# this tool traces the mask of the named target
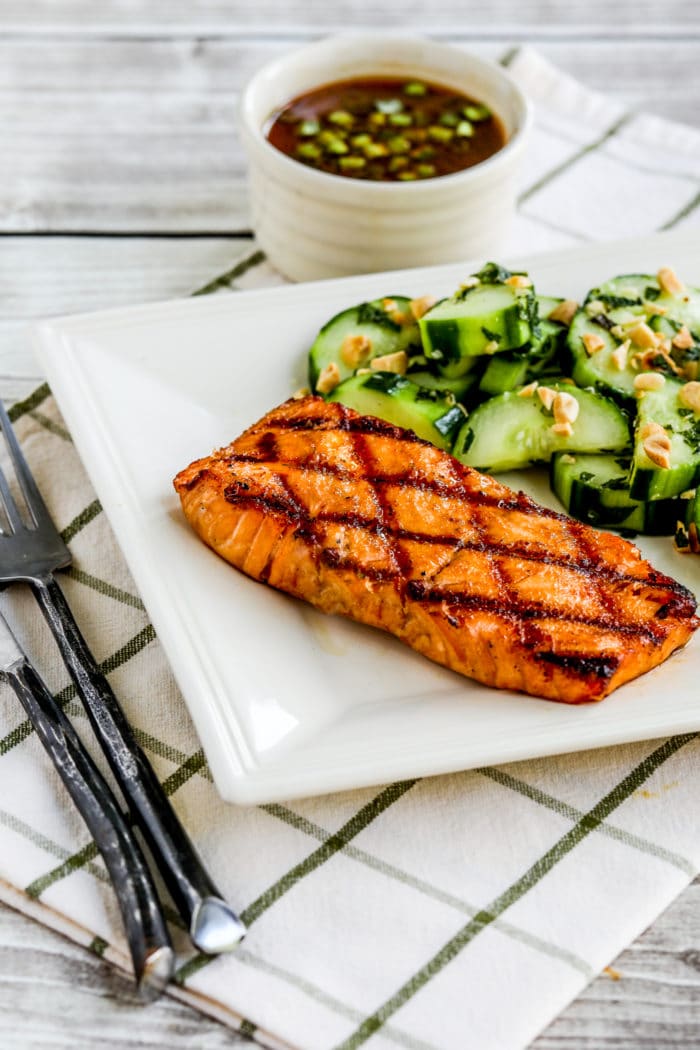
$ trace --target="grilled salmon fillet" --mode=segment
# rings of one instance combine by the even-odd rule
[[[655,667],[686,642],[698,625],[695,597],[681,584],[653,569],[634,545],[616,535],[600,532],[537,504],[530,497],[468,467],[409,432],[316,396],[289,401],[270,412],[227,447],[191,464],[173,479],[185,514],[197,534],[223,558],[251,577],[307,601],[327,613],[340,614],[387,631],[432,660],[487,685],[570,703],[601,699],[623,683]]]

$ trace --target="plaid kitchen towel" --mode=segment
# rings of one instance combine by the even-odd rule
[[[172,915],[180,964],[172,994],[268,1045],[317,1050],[402,1047],[411,1050],[514,1050],[526,1046],[582,988],[656,917],[695,875],[700,859],[700,736],[692,735],[287,803],[240,809],[220,802],[187,713],[129,573],[47,387],[12,409],[19,436],[47,502],[74,555],[74,566],[61,578],[71,605],[178,811],[221,888],[249,924],[249,936],[236,954],[212,960],[194,955]],[[530,51],[514,56],[511,70],[536,102],[537,122],[509,251],[520,253],[699,222],[700,133],[630,113],[581,87]],[[125,968],[128,962],[114,898],[101,860],[11,693],[0,691],[0,897]],[[30,596],[15,588],[1,599],[19,635],[80,731],[87,729],[81,707]],[[260,285],[278,280],[256,252],[203,290]]]

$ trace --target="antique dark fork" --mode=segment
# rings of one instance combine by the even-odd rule
[[[20,647],[4,618],[0,614],[0,674],[12,687],[100,851],[115,890],[131,955],[139,993],[145,1001],[151,1001],[163,991],[174,970],[174,954],[156,890],[141,849],[111,790],[94,763],[67,717]]]
[[[29,584],[56,639],[59,649],[84,705],[94,731],[127,802],[133,818],[143,834],[195,947],[206,954],[215,954],[234,949],[246,932],[242,922],[222,897],[204,867],[139,744],[107,680],[94,659],[53,574],[71,563],[71,553],[54,525],[22,453],[4,407],[0,403],[0,425],[30,519],[25,523],[4,474],[0,469],[0,500],[8,520],[0,536],[0,587],[19,582]]]

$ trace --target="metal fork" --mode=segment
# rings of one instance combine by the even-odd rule
[[[174,969],[174,955],[155,887],[141,850],[115,798],[62,709],[23,652],[2,615],[0,615],[0,676],[7,680],[16,694],[101,853],[117,895],[140,995],[146,1002],[155,999],[164,989]]]
[[[6,477],[0,469],[0,501],[4,506],[8,524],[0,536],[0,586],[21,582],[29,584],[55,637],[62,656],[82,700],[93,729],[128,804],[135,823],[139,826],[194,944],[202,953],[215,954],[233,949],[245,935],[245,927],[214,885],[166,796],[106,678],[91,653],[53,573],[71,564],[71,553],[55,527],[21,451],[4,407],[0,404],[0,425],[32,523],[25,524]]]

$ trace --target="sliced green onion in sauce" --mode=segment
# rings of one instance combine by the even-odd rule
[[[400,99],[394,98],[392,99],[379,99],[375,101],[375,107],[381,114],[388,115],[395,114],[401,112],[403,108],[403,103]]]
[[[272,145],[301,163],[327,173],[374,181],[411,181],[434,178],[462,170],[490,156],[505,144],[506,138],[501,123],[484,104],[456,93],[454,89],[416,79],[408,81],[377,77],[360,80],[349,80],[319,87],[292,101],[271,118],[266,134]]]

